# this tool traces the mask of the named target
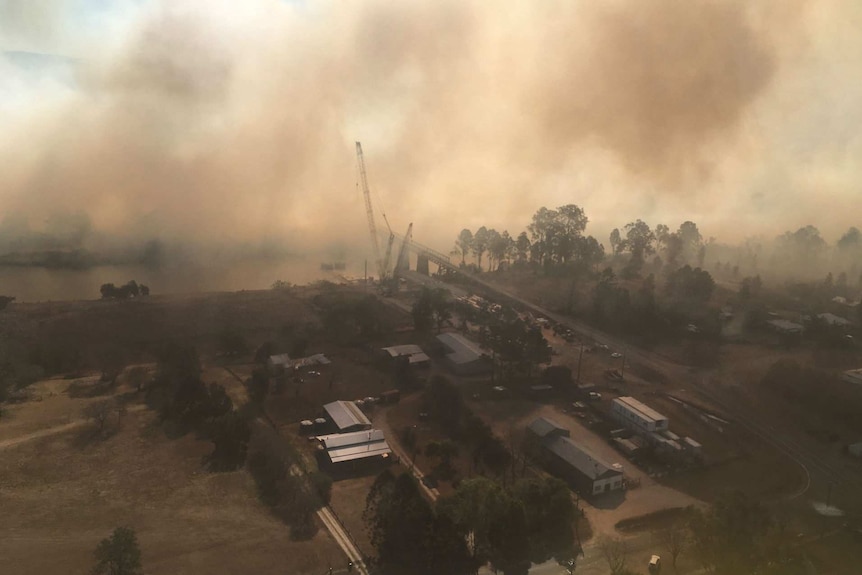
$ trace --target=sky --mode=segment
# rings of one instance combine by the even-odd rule
[[[607,245],[607,232],[637,218],[674,227],[686,219],[697,222],[704,236],[726,241],[774,235],[812,223],[833,243],[850,225],[862,226],[862,161],[862,3],[855,0],[722,1],[610,0],[606,2],[505,0],[300,1],[78,0],[0,0],[0,244],[26,234],[48,233],[70,244],[92,248],[157,239],[204,246],[288,246],[290,250],[366,250],[369,245],[362,196],[356,185],[355,141],[362,140],[380,228],[383,210],[396,232],[413,222],[416,240],[446,251],[462,227],[488,226],[518,234],[539,207],[578,203],[591,219],[587,230]]]

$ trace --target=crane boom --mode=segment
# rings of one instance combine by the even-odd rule
[[[382,278],[385,272],[383,269],[383,263],[381,258],[379,242],[374,217],[369,187],[368,185],[363,152],[361,147],[361,143],[356,141],[356,149],[361,186],[364,197],[369,229],[371,238],[375,261],[379,274],[379,278]]]
[[[383,258],[380,276],[379,278],[381,281],[388,278],[392,252],[393,245],[395,238],[395,234],[390,232],[390,235],[388,240],[384,258]]]
[[[412,221],[409,225],[406,233],[401,244],[395,265],[393,274],[396,275],[405,269],[409,269],[409,263],[406,259],[409,257],[408,248],[412,239],[412,229],[413,225]]]

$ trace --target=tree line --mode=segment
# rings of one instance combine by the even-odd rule
[[[462,480],[452,496],[442,499],[435,507],[423,497],[415,480],[408,472],[397,476],[387,469],[376,479],[369,492],[363,516],[376,554],[374,567],[382,574],[412,575],[445,573],[454,575],[475,573],[481,565],[490,564],[507,575],[527,573],[530,563],[556,558],[562,563],[573,558],[575,554],[573,528],[575,511],[567,484],[555,478],[521,480],[507,486],[496,480],[483,477]]]
[[[462,266],[467,266],[467,256],[472,254],[475,262],[473,266],[476,271],[483,271],[483,257],[487,254],[487,268],[489,272],[513,264],[531,264],[548,269],[563,267],[570,265],[589,268],[601,262],[604,257],[604,247],[593,237],[584,235],[588,220],[583,210],[574,204],[568,204],[553,210],[543,207],[535,213],[529,226],[516,237],[512,237],[508,231],[498,232],[492,228],[481,227],[474,232],[465,228],[458,234],[452,254],[460,257]]]
[[[118,287],[111,283],[105,283],[100,288],[100,292],[102,299],[118,299],[122,300],[131,298],[144,297],[150,295],[150,288],[143,284],[138,284],[135,280],[131,280],[123,285]]]

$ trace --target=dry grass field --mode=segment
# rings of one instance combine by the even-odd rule
[[[0,443],[43,432],[48,434],[0,448],[0,564],[4,575],[40,573],[47,575],[87,572],[92,565],[94,547],[118,525],[131,526],[137,533],[147,574],[256,573],[260,574],[323,573],[330,564],[341,565],[344,554],[322,529],[311,542],[291,542],[289,529],[257,500],[253,483],[246,471],[218,474],[204,471],[200,459],[211,450],[211,444],[189,435],[174,440],[166,437],[152,412],[132,404],[118,429],[113,418],[105,438],[94,436],[94,423],[84,422],[68,430],[62,425],[80,421],[82,407],[93,399],[72,399],[62,390],[69,382],[48,381],[33,386],[43,399],[9,407],[0,423]]]

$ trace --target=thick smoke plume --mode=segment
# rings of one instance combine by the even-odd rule
[[[857,198],[862,171],[857,163],[862,115],[858,28],[862,14],[852,1],[796,2],[780,15],[771,3],[732,1],[618,0],[610,3],[441,1],[291,2],[256,0],[244,3],[153,0],[142,4],[121,2],[103,14],[85,2],[0,4],[0,142],[1,249],[62,244],[104,251],[154,241],[231,249],[271,247],[296,251],[367,245],[363,207],[357,184],[353,140],[363,140],[376,202],[399,232],[414,220],[419,240],[446,250],[461,227],[486,224],[520,231],[538,206],[573,202],[585,207],[597,236],[638,217],[657,223],[695,219],[705,234],[735,239],[750,233],[776,233],[812,222],[825,231],[850,225],[852,212],[841,207],[848,198]],[[51,52],[63,59],[23,59],[21,52]]]

